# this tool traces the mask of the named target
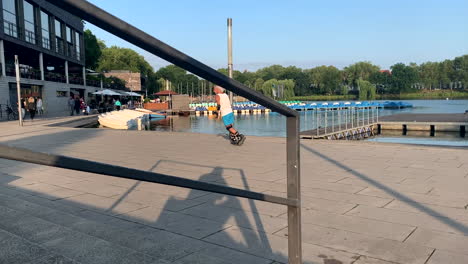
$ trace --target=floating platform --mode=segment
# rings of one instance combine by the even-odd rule
[[[464,134],[468,129],[468,113],[462,113],[458,114],[399,114],[380,117],[377,123],[377,130],[391,130],[414,131],[448,132],[460,132]]]
[[[407,131],[428,131],[432,135],[438,132],[459,132],[460,136],[464,137],[468,128],[468,113],[462,113],[458,114],[399,114],[388,116],[380,117],[378,121],[360,125],[344,124],[327,127],[321,127],[317,129],[303,131],[300,133],[300,137],[306,139],[359,139],[371,136],[376,134],[380,134],[382,130],[387,130],[402,131],[402,134],[406,134]]]

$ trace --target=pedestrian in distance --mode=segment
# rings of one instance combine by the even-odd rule
[[[119,99],[118,98],[115,102],[115,107],[117,111],[120,111],[122,103],[121,105],[121,103]]]
[[[36,108],[37,112],[39,115],[43,115],[43,103],[41,97],[38,97],[37,99]]]
[[[225,92],[224,88],[218,86],[214,86],[213,90],[216,95],[215,97],[217,104],[217,111],[220,111],[221,117],[226,128],[229,133],[229,137],[231,142],[231,144],[239,146],[243,144],[245,140],[245,136],[241,134],[233,127],[234,119],[234,115],[232,110],[231,103],[228,96]],[[219,116],[218,112],[215,113],[220,117]]]
[[[70,111],[70,115],[72,116],[74,115],[75,101],[73,97],[71,96],[68,102],[69,109]]]
[[[30,115],[31,120],[32,122],[35,116],[36,110],[36,101],[34,97],[30,96],[27,101],[27,108]]]
[[[76,114],[79,115],[80,111],[81,104],[80,99],[78,96],[76,96],[74,102],[74,109]]]

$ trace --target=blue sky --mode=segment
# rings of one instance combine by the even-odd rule
[[[148,33],[162,41],[215,68],[226,67],[227,61],[227,36],[226,19],[230,16],[233,20],[233,42],[234,70],[253,70],[273,64],[290,65],[307,68],[323,65],[332,65],[341,68],[358,61],[370,61],[385,69],[398,62],[408,63],[412,62],[439,61],[456,57],[468,53],[468,0],[395,0],[391,1],[365,0],[331,1],[297,0],[220,1],[210,0],[174,0],[170,1],[154,0],[89,0],[94,4]],[[108,46],[113,45],[133,48],[143,55],[155,69],[167,65],[168,63],[90,24],[85,27],[91,29],[97,37],[104,40]]]

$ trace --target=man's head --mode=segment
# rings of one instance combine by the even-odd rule
[[[215,94],[224,93],[225,89],[220,86],[216,85],[215,85],[213,89],[213,90]]]

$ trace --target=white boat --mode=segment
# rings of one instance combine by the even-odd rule
[[[111,113],[102,114],[98,117],[98,121],[102,126],[115,129],[132,129],[137,127],[138,123],[137,119],[149,119],[149,114],[132,110],[125,109],[127,110],[109,112]]]

